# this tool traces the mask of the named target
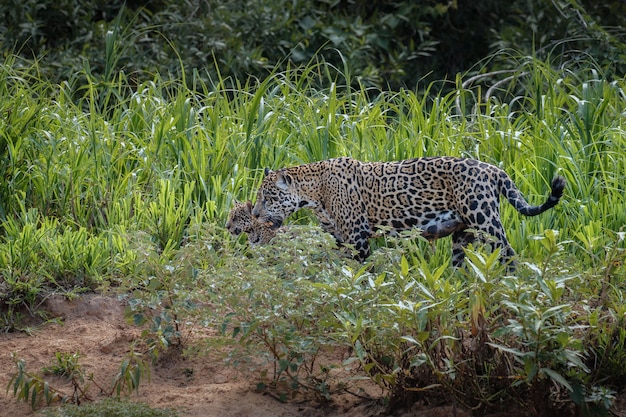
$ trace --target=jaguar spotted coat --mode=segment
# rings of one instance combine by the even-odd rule
[[[276,235],[278,230],[273,230],[271,222],[262,223],[252,215],[252,205],[250,201],[243,203],[235,201],[234,206],[229,213],[226,225],[227,230],[234,236],[244,233],[248,235],[248,240],[251,246],[268,244]],[[463,229],[463,225],[453,220],[445,221],[440,224],[431,226],[427,231],[423,231],[420,235],[432,243],[436,239],[447,236],[457,230]],[[334,222],[327,221],[324,226],[324,231],[335,235]],[[372,236],[377,237],[378,235]]]
[[[557,176],[552,182],[551,194],[543,204],[536,206],[529,205],[508,175],[496,166],[475,160],[451,157],[428,157],[401,161],[364,163],[350,158],[338,158],[272,171],[266,168],[266,175],[258,191],[252,214],[262,224],[271,224],[272,229],[280,227],[287,216],[303,208],[309,208],[316,214],[322,227],[333,234],[339,243],[351,245],[356,249],[358,259],[363,260],[371,253],[368,240],[378,229],[400,231],[416,227],[438,238],[452,234],[453,244],[452,264],[459,267],[463,262],[465,247],[482,233],[492,236],[494,245],[499,248],[504,262],[510,262],[515,253],[508,242],[500,218],[499,196],[503,195],[516,210],[527,216],[535,216],[553,207],[559,202],[566,184],[564,178]]]
[[[248,234],[248,242],[252,245],[261,245],[269,243],[276,235],[276,230],[272,229],[270,223],[262,223],[252,216],[252,205],[250,201],[243,203],[235,201],[234,206],[229,213],[226,225],[227,230],[233,235],[237,236],[242,233]]]

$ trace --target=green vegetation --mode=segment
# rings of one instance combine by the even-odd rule
[[[259,387],[285,400],[300,394],[330,401],[338,391],[356,392],[360,378],[368,378],[380,387],[389,408],[423,399],[453,401],[478,415],[514,403],[534,414],[607,415],[617,393],[626,388],[626,252],[626,158],[626,81],[620,77],[620,49],[610,31],[595,26],[598,44],[575,38],[581,54],[560,54],[555,48],[517,54],[507,50],[489,56],[479,68],[450,80],[417,83],[386,76],[388,69],[370,77],[363,63],[380,61],[368,42],[351,52],[364,58],[359,64],[335,44],[338,62],[316,53],[283,45],[293,59],[285,62],[263,61],[266,49],[250,51],[236,43],[254,32],[253,28],[215,51],[214,65],[204,70],[188,54],[208,53],[192,41],[184,50],[170,31],[175,59],[167,58],[148,35],[166,29],[156,25],[148,31],[146,15],[158,21],[159,12],[142,9],[128,15],[114,7],[94,14],[75,7],[72,19],[100,22],[89,41],[101,46],[99,57],[71,54],[72,49],[50,49],[59,68],[40,55],[34,61],[6,52],[0,69],[0,324],[3,332],[24,329],[24,314],[46,316],[40,305],[52,292],[74,297],[85,291],[112,291],[128,302],[127,318],[143,329],[141,350],[133,348],[107,392],[116,397],[135,391],[148,373],[148,362],[172,347],[193,354],[222,352],[226,361],[254,377]],[[531,203],[542,201],[556,173],[569,181],[560,205],[537,218],[523,218],[504,202],[501,215],[511,243],[519,255],[520,268],[508,276],[485,248],[475,247],[468,252],[468,267],[459,271],[450,267],[450,239],[438,240],[434,248],[418,236],[377,238],[372,257],[364,264],[355,263],[315,226],[310,212],[291,217],[292,228],[267,247],[249,249],[244,238],[234,239],[222,228],[234,200],[253,200],[265,166],[275,168],[345,155],[369,161],[440,155],[467,156],[494,163],[507,171]],[[24,362],[15,357],[17,370],[9,387],[17,399],[31,402],[78,401],[49,387],[44,375],[27,372]],[[60,354],[46,372],[84,383],[78,354]],[[32,22],[28,47],[51,47],[43,25]],[[219,336],[192,343],[187,336],[197,325],[216,329]],[[383,78],[395,86],[410,84],[412,89],[380,90]],[[145,34],[146,55],[131,51]],[[226,51],[245,51],[249,67]],[[270,30],[257,38],[268,44],[277,43]],[[156,61],[152,54],[166,63],[157,71],[145,70]],[[521,39],[521,33],[512,30],[499,41]],[[132,15],[140,29],[133,33],[125,19]],[[233,6],[221,5],[220,13],[235,17]],[[559,28],[571,35],[566,12]],[[324,25],[312,13],[310,30]],[[454,12],[434,5],[438,17]],[[247,70],[262,61],[263,72]],[[361,39],[354,31],[344,42]],[[324,33],[333,41],[333,24]],[[590,24],[591,14],[578,12]]]
[[[624,244],[626,167],[624,157],[624,80],[608,81],[594,66],[585,71],[556,70],[549,62],[519,58],[525,78],[510,79],[511,89],[525,92],[512,97],[504,92],[488,97],[458,81],[458,91],[432,98],[404,90],[380,94],[370,100],[365,88],[351,89],[352,80],[331,78],[325,64],[279,73],[235,90],[198,84],[194,89],[158,78],[135,87],[120,73],[109,83],[94,81],[76,89],[71,82],[56,85],[37,79],[37,67],[19,68],[10,60],[2,64],[2,182],[1,195],[3,226],[0,247],[4,331],[20,328],[21,313],[35,311],[47,294],[113,289],[127,298],[129,319],[145,327],[144,340],[153,359],[173,345],[202,352],[202,346],[188,346],[186,326],[214,326],[222,336],[206,342],[211,351],[223,347],[230,362],[258,376],[259,386],[285,398],[303,391],[329,400],[336,391],[353,389],[354,378],[368,376],[383,388],[392,406],[430,395],[436,386],[467,408],[488,410],[511,398],[541,414],[564,403],[586,410],[607,407],[626,379],[624,363]],[[355,264],[336,248],[328,235],[295,227],[290,238],[251,252],[222,228],[233,199],[253,199],[264,166],[279,167],[341,155],[367,160],[389,160],[439,154],[469,156],[503,166],[532,202],[542,199],[555,173],[569,180],[562,204],[537,219],[522,219],[505,203],[502,217],[512,243],[523,261],[515,276],[506,275],[490,255],[477,247],[465,272],[449,268],[449,240],[438,241],[434,253],[423,239],[377,239],[375,255],[364,265]],[[138,388],[132,372],[120,379],[117,394]],[[354,352],[345,360],[329,361],[325,351]],[[309,213],[293,217],[293,223],[310,223]]]
[[[150,408],[148,405],[116,400],[106,400],[96,403],[79,406],[73,405],[67,405],[57,409],[46,410],[44,415],[48,417],[174,417],[178,415],[175,411],[171,410],[157,409]]]
[[[319,61],[329,63],[327,70],[337,73],[351,71],[355,81],[378,90],[406,88],[411,90],[448,80],[465,71],[491,71],[515,68],[515,62],[501,55],[495,60],[485,59],[500,51],[513,49],[524,55],[533,55],[543,60],[556,56],[572,63],[593,59],[609,73],[621,75],[626,72],[624,22],[626,5],[623,1],[567,0],[527,0],[512,2],[485,0],[479,2],[436,0],[333,1],[283,0],[157,0],[100,1],[56,0],[5,0],[0,5],[0,50],[8,54],[16,50],[22,58],[42,61],[41,74],[55,83],[74,78],[78,71],[87,67],[90,72],[110,81],[112,65],[124,71],[136,84],[148,81],[156,67],[164,78],[200,77],[206,83],[222,81],[237,89],[237,82],[248,78],[263,79],[276,69],[281,71]],[[111,48],[119,52],[113,61],[105,52]],[[440,88],[454,87],[443,83]]]

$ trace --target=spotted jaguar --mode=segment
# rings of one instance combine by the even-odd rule
[[[260,223],[257,218],[252,216],[252,205],[250,201],[243,203],[235,201],[234,206],[229,213],[226,227],[233,236],[237,236],[242,233],[248,234],[248,240],[251,245],[263,245],[268,243],[276,236],[277,231],[273,229],[271,223]],[[431,225],[427,230],[422,231],[421,236],[428,240],[431,244],[436,239],[450,235],[451,233],[464,227],[464,225],[454,220],[448,220],[440,223]],[[328,221],[323,228],[328,233],[335,234],[334,230],[329,225]],[[379,237],[378,233],[371,237]]]
[[[242,233],[248,234],[248,242],[252,245],[261,245],[269,243],[275,236],[277,231],[271,227],[271,223],[262,223],[252,216],[252,203],[249,201],[243,203],[235,201],[234,206],[229,213],[226,225],[227,230],[233,235],[237,236]]]
[[[369,239],[381,230],[402,231],[417,227],[426,232],[440,231],[432,234],[435,239],[452,234],[452,264],[457,267],[463,264],[466,247],[477,239],[486,240],[485,235],[491,236],[489,240],[500,252],[502,261],[514,269],[514,251],[507,240],[500,218],[499,195],[504,196],[517,211],[526,216],[535,216],[555,206],[562,196],[566,183],[564,177],[556,176],[552,182],[550,195],[542,205],[530,206],[505,171],[496,166],[473,159],[441,156],[420,158],[391,162],[363,162],[347,157],[326,160],[272,171],[266,168],[264,178],[257,192],[257,199],[251,213],[258,221],[275,229],[282,225],[286,217],[303,208],[311,209],[319,219],[322,228],[331,232],[340,244],[351,245],[356,251],[358,260],[365,260],[370,254]]]

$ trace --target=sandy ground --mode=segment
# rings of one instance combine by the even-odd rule
[[[12,386],[7,394],[6,388],[16,368],[10,355],[14,352],[25,361],[29,372],[39,372],[43,367],[52,365],[55,361],[55,352],[73,353],[80,352],[80,361],[86,374],[93,374],[94,380],[105,387],[109,387],[132,341],[139,337],[140,330],[126,323],[123,316],[123,306],[114,298],[98,295],[88,295],[76,300],[70,301],[59,298],[48,300],[45,308],[53,314],[62,318],[62,323],[51,323],[34,328],[30,335],[23,333],[0,334],[0,415],[10,417],[37,415],[27,403],[19,402],[13,397]],[[224,365],[219,358],[211,359],[210,355],[190,359],[174,354],[161,359],[151,370],[150,381],[143,381],[138,394],[133,393],[129,399],[146,403],[154,407],[176,409],[180,416],[203,417],[211,416],[258,417],[333,417],[337,416],[356,417],[382,415],[381,407],[350,395],[341,396],[331,405],[322,405],[309,401],[282,403],[273,397],[255,391],[255,383],[240,372]],[[404,415],[428,417],[455,416],[468,416],[468,414],[450,407],[439,407],[435,409],[417,410]],[[49,378],[52,386],[63,388],[64,393],[72,393],[72,388],[61,379]],[[98,388],[92,385],[87,394],[95,400],[106,398]]]
[[[80,363],[86,374],[93,374],[94,380],[105,387],[109,387],[132,341],[139,338],[140,329],[126,323],[123,314],[124,308],[116,298],[92,294],[73,301],[56,298],[47,301],[46,309],[63,320],[59,323],[51,323],[34,328],[30,335],[23,333],[0,334],[0,416],[13,417],[37,415],[27,403],[17,401],[10,390],[6,390],[11,376],[16,370],[11,355],[14,351],[20,359],[25,359],[29,372],[38,372],[44,367],[55,363],[55,352],[81,353]],[[152,368],[149,381],[143,380],[138,394],[134,393],[129,398],[159,408],[174,408],[180,416],[199,417],[225,416],[242,417],[252,416],[259,417],[356,417],[385,416],[383,409],[377,403],[346,394],[338,397],[331,405],[323,405],[310,401],[280,402],[272,396],[255,391],[255,381],[227,366],[216,356],[212,359],[210,354],[190,359],[174,353],[164,357]],[[396,417],[469,417],[470,414],[452,406],[438,407],[427,407],[417,404],[411,410],[395,413]],[[612,415],[626,417],[626,394],[622,392]],[[65,393],[72,393],[71,387],[61,379],[48,378],[52,386],[61,387]],[[95,401],[106,397],[93,385],[87,393]],[[524,416],[523,412],[510,412],[489,417],[509,417]]]

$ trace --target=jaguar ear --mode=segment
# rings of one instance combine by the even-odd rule
[[[287,174],[285,174],[282,170],[277,172],[277,176],[276,185],[281,189],[285,190],[289,188],[293,181],[291,177]]]
[[[271,170],[270,169],[266,167],[264,170],[264,176],[267,176],[273,171]]]

